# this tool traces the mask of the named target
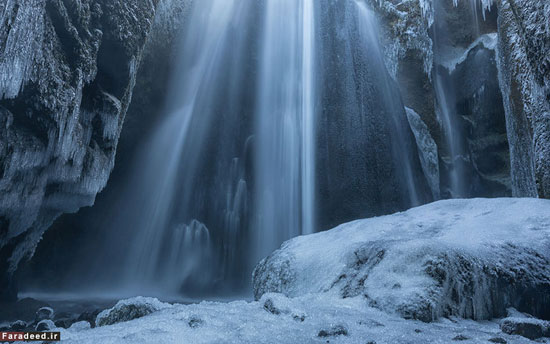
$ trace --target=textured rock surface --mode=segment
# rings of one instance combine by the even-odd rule
[[[464,185],[461,197],[490,197],[511,195],[510,178],[509,151],[506,133],[504,109],[495,66],[495,47],[497,26],[496,17],[497,11],[490,1],[461,1],[446,0],[437,2],[420,0],[396,1],[392,0],[378,1],[371,0],[370,5],[378,15],[382,29],[381,40],[384,46],[388,69],[399,85],[405,106],[415,111],[426,125],[438,151],[438,167],[441,180],[437,180],[442,198],[449,198],[456,190],[451,190],[453,169],[459,168]],[[453,136],[446,132],[442,106],[455,116],[451,121]],[[444,87],[447,97],[443,102],[437,97],[438,87]],[[436,83],[437,73],[444,75],[445,83]],[[450,140],[455,140],[454,157],[449,144]],[[427,174],[428,181],[434,175]]]
[[[515,0],[504,0],[499,2],[499,74],[501,89],[504,96],[507,121],[508,136],[510,144],[512,180],[514,196],[531,196],[550,197],[550,22],[550,3],[543,1]]]
[[[437,146],[430,133],[428,128],[417,113],[412,109],[406,108],[407,117],[417,143],[421,165],[431,190],[434,199],[436,200],[440,199],[440,186],[439,184],[440,180],[439,163]]]
[[[170,306],[169,304],[163,303],[154,298],[136,297],[135,298],[119,301],[113,308],[105,310],[98,314],[96,321],[96,326],[105,326],[140,318]]]
[[[256,299],[267,292],[279,292],[291,297],[312,293],[324,293],[345,298],[363,295],[373,307],[408,318],[431,321],[442,316],[457,316],[476,319],[485,319],[504,316],[509,306],[542,318],[550,318],[550,201],[530,199],[474,199],[441,201],[393,215],[357,221],[342,225],[330,231],[296,238],[285,243],[279,250],[260,262],[254,272],[253,283]]]
[[[0,271],[5,272],[0,278],[0,297],[13,297],[15,289],[10,277],[21,259],[32,254],[43,233],[58,215],[93,204],[96,195],[105,185],[113,166],[116,148],[122,125],[130,101],[147,34],[155,11],[156,0],[132,1],[95,0],[68,2],[58,0],[46,1],[31,1],[9,0],[0,4],[0,193]]]

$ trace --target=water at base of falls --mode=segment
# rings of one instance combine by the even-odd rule
[[[183,31],[179,63],[168,97],[167,116],[145,143],[136,159],[133,175],[121,196],[109,230],[115,234],[110,250],[125,252],[98,269],[111,286],[113,282],[125,290],[194,294],[223,289],[235,290],[247,285],[252,267],[286,240],[356,218],[399,210],[426,202],[429,191],[421,171],[415,144],[396,85],[387,72],[379,43],[375,19],[363,2],[299,0],[204,0],[193,2],[188,22]]]

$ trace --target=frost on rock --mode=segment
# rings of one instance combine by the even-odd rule
[[[17,96],[25,83],[33,77],[34,69],[39,59],[39,55],[42,49],[43,36],[44,32],[44,20],[45,2],[41,0],[5,0],[0,5],[0,40],[0,100],[4,98],[13,98]]]
[[[430,26],[433,21],[428,15],[423,1],[413,0],[407,0],[400,2],[397,6],[393,1],[385,0],[370,0],[372,6],[378,14],[381,20],[382,36],[386,66],[392,77],[396,80],[400,60],[404,58],[409,53],[417,55],[423,62],[424,71],[428,77],[430,77],[433,64],[433,44],[428,32]]]
[[[130,101],[147,34],[153,18],[156,1],[129,2],[118,0],[97,0],[82,2],[27,0],[7,0],[0,4],[0,239],[0,271],[7,271],[7,275],[0,275],[0,298],[15,297],[10,275],[16,270],[20,259],[31,256],[43,233],[60,214],[77,211],[80,207],[92,205],[98,192],[102,190],[113,167],[118,139]]]
[[[485,319],[504,316],[509,306],[542,318],[550,318],[550,201],[534,199],[474,199],[441,201],[393,215],[357,221],[342,225],[330,231],[291,239],[256,267],[253,284],[256,298],[267,292],[280,292],[292,297],[313,293],[321,293],[344,298],[364,296],[373,307],[408,318],[430,321],[441,317],[454,316],[477,319]]]
[[[160,302],[159,299],[147,297],[137,297],[119,301],[114,307],[103,311],[97,315],[96,322],[97,326],[101,326],[112,325],[117,323],[124,322],[143,317],[160,310],[170,307],[172,306],[169,304]]]
[[[546,1],[512,0],[502,0],[499,9],[498,17],[499,25],[498,59],[499,79],[505,105],[508,137],[510,148],[513,191],[515,196],[550,197],[550,29],[548,19],[550,15],[550,4]]]
[[[440,180],[439,165],[438,148],[434,140],[431,135],[427,126],[413,109],[406,108],[407,118],[412,131],[415,137],[418,148],[419,156],[421,164],[424,174],[432,192],[434,199],[440,199],[440,185],[439,187]]]
[[[497,33],[488,33],[490,34],[485,34],[476,39],[473,43],[458,55],[446,60],[441,60],[441,65],[443,66],[451,73],[455,70],[457,66],[465,62],[469,55],[475,48],[479,46],[489,50],[495,51],[496,47],[497,47],[498,37]]]

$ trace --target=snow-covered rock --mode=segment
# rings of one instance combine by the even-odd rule
[[[37,310],[35,317],[35,321],[39,321],[47,319],[53,319],[54,315],[54,310],[50,307],[41,307],[41,308]]]
[[[511,175],[514,195],[522,197],[535,196],[550,198],[550,26],[548,22],[550,15],[550,3],[546,1],[516,0],[501,0],[498,7],[498,59],[499,79],[505,105],[508,137],[510,145]]]
[[[442,200],[441,201],[392,215],[351,222],[329,231],[296,238],[284,243],[281,248],[259,263],[253,274],[253,285],[256,298],[268,292],[279,292],[291,297],[314,293],[324,293],[344,298],[363,296],[374,307],[409,318],[431,321],[441,317],[456,316],[478,319],[506,316],[506,308],[513,307],[541,318],[550,318],[550,201],[535,199],[503,199]]]
[[[56,327],[53,321],[49,319],[44,319],[46,320],[42,320],[36,324],[35,330],[38,331],[49,331],[55,328],[57,328]]]
[[[521,318],[509,317],[502,320],[500,324],[501,330],[505,333],[512,335],[516,334],[531,339],[537,339],[543,337],[550,337],[550,322],[537,319],[533,318]]]
[[[96,319],[96,325],[99,326],[111,325],[143,317],[159,310],[170,307],[170,304],[160,302],[159,299],[147,297],[137,297],[118,301],[115,306],[99,313]]]
[[[428,128],[419,115],[412,109],[406,108],[407,117],[412,131],[415,137],[422,169],[432,192],[434,200],[440,199],[440,175],[439,166],[438,147],[430,133]]]

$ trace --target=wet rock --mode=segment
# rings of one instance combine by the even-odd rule
[[[54,317],[54,310],[50,307],[42,307],[36,312],[35,319],[36,322],[40,322],[42,320],[49,319],[53,319]]]
[[[55,328],[57,328],[56,327],[53,321],[48,319],[38,322],[35,328],[35,330],[40,332],[45,331],[49,331]]]
[[[22,320],[28,322],[32,322],[35,318],[37,309],[44,307],[49,307],[48,303],[31,298],[24,298],[14,302],[10,302],[0,303],[1,315],[3,319],[1,320],[10,320],[17,319]]]
[[[76,319],[72,318],[61,318],[54,321],[56,327],[61,328],[65,328],[65,329],[69,328],[72,324],[76,322]]]
[[[318,337],[330,337],[344,335],[342,336],[347,336],[348,332],[347,328],[343,325],[334,325],[327,329],[320,330],[318,334]]]
[[[493,343],[502,344],[507,344],[507,341],[504,339],[500,337],[492,337],[494,338],[490,338],[488,341]]]
[[[162,302],[155,298],[141,297],[136,297],[129,299],[119,301],[113,308],[102,311],[96,318],[96,326],[104,326],[132,320],[146,316],[152,313],[171,306],[170,305]]]
[[[22,331],[28,327],[27,323],[21,320],[18,320],[10,324],[9,329],[11,331]]]
[[[100,309],[95,309],[97,310],[86,311],[79,315],[77,319],[76,320],[77,322],[86,321],[90,324],[92,328],[96,327],[96,319],[98,315],[101,311]]]

